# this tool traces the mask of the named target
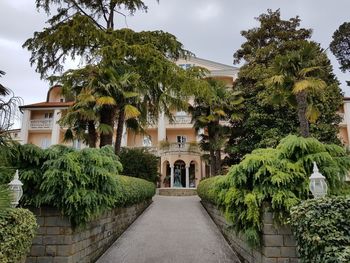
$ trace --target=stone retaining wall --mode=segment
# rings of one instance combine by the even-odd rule
[[[27,256],[26,263],[82,263],[95,262],[128,227],[150,204],[153,200],[148,200],[141,203],[125,208],[117,208],[105,213],[93,221],[88,223],[85,227],[78,229],[73,229],[68,219],[61,216],[56,209],[50,208],[30,209],[36,216],[39,227],[36,238],[34,238],[30,252]]]
[[[234,230],[230,229],[229,224],[225,219],[221,211],[218,210],[215,205],[202,201],[203,205],[211,217],[218,226],[230,244],[230,245],[238,255],[243,263],[298,263],[299,261],[297,254],[297,249],[295,240],[289,227],[284,227],[274,228],[273,222],[272,213],[268,212],[264,212],[263,227],[263,237],[262,235],[263,244],[262,248],[258,250],[250,248],[243,237],[235,234]]]

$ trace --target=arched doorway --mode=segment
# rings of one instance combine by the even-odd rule
[[[174,164],[174,187],[186,187],[186,165],[184,161],[182,160],[177,160]]]
[[[191,188],[195,188],[196,186],[196,167],[197,165],[195,161],[191,161],[189,169],[189,187]]]

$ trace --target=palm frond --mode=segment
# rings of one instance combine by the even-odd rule
[[[295,94],[300,93],[300,92],[309,90],[310,91],[319,91],[324,89],[328,86],[327,85],[323,80],[316,78],[308,78],[296,82],[293,86],[293,91],[292,89],[293,94]]]

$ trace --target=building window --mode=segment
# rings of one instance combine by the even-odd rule
[[[51,145],[51,139],[47,138],[43,138],[42,140],[41,138],[41,147],[42,149],[46,149],[50,147]]]
[[[64,102],[64,98],[60,98],[60,102]]]
[[[185,146],[186,142],[186,137],[181,135],[178,135],[177,138],[177,143],[179,148],[183,148]]]
[[[44,118],[46,119],[49,118],[47,119],[52,119],[53,118],[53,114],[51,111],[50,113],[46,113],[44,114]]]
[[[151,147],[152,145],[152,143],[151,136],[147,135],[145,137],[144,135],[143,142],[143,147]]]

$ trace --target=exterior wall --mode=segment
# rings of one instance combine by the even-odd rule
[[[37,236],[33,240],[31,249],[26,260],[27,263],[38,263],[42,262],[49,263],[82,263],[95,262],[110,246],[128,227],[150,204],[152,200],[148,200],[132,206],[124,208],[117,208],[102,215],[93,221],[88,223],[84,228],[74,229],[71,225],[67,218],[61,216],[60,212],[55,209],[49,208],[31,209],[36,216],[38,225],[40,226],[37,232]]]
[[[289,227],[274,227],[273,222],[272,213],[268,212],[264,212],[263,227],[263,244],[261,249],[251,249],[242,236],[236,235],[234,231],[230,228],[230,224],[226,221],[222,213],[212,204],[202,201],[203,205],[213,220],[218,226],[228,241],[230,245],[236,252],[243,263],[298,263],[299,261],[297,254],[297,245]]]
[[[52,87],[49,91],[48,98],[48,102],[59,102],[61,101],[59,100],[63,98],[61,94],[61,88],[57,86],[56,87]]]
[[[192,142],[196,141],[196,134],[194,128],[190,128],[192,129],[167,129],[166,134],[169,143],[176,143],[177,141],[177,136],[185,136],[187,141],[188,142]]]
[[[42,139],[46,139],[51,140],[51,132],[43,133],[44,132],[35,133],[29,132],[28,138],[28,142],[29,144],[33,144],[38,146],[41,147],[41,145]]]
[[[53,115],[54,111],[53,109],[51,110],[31,110],[31,120],[44,119],[45,117],[45,113],[52,113]]]
[[[348,137],[349,139],[348,131],[346,127],[340,127],[339,132],[339,137],[343,143],[344,144],[348,146],[349,145],[349,141]]]

